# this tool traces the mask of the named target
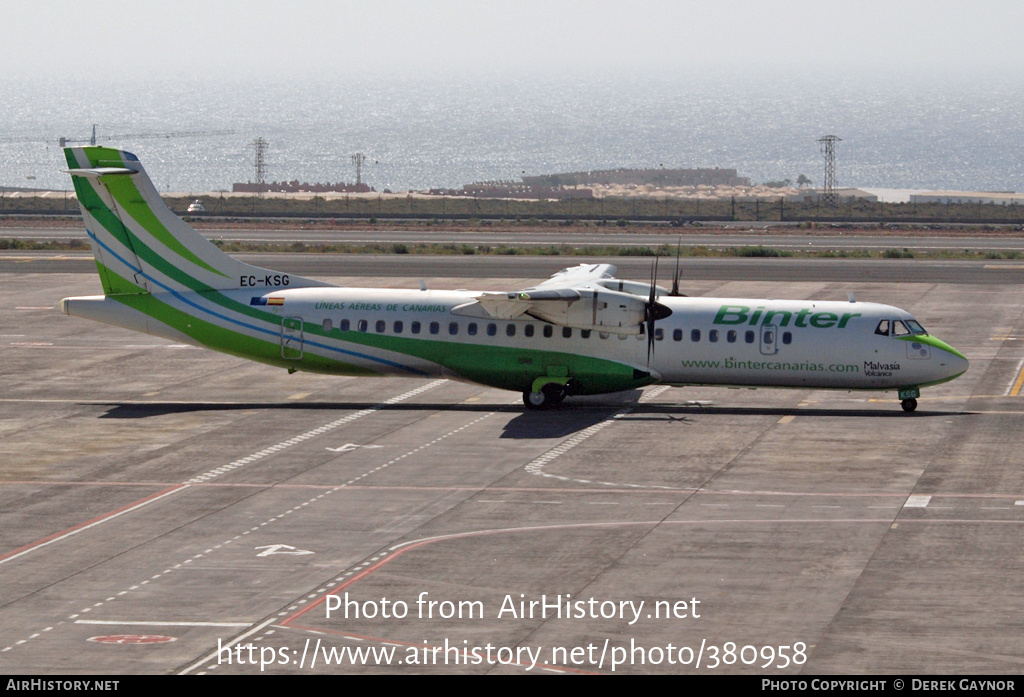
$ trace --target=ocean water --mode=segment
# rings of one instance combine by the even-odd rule
[[[782,75],[773,77],[664,74],[574,77],[557,75],[491,79],[450,75],[414,80],[403,77],[294,81],[131,80],[113,84],[0,77],[0,185],[70,189],[57,137],[87,138],[95,122],[101,144],[126,148],[139,156],[161,190],[192,192],[230,189],[232,182],[253,180],[253,138],[267,139],[268,180],[355,181],[352,153],[365,153],[363,180],[378,190],[417,190],[554,172],[623,167],[728,167],[757,182],[807,176],[820,187],[825,165],[817,138],[836,134],[838,185],[884,188],[1024,191],[1024,79],[995,76],[858,77]],[[233,129],[231,136],[138,138],[141,134]]]

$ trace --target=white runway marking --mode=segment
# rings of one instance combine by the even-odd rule
[[[619,410],[604,420],[580,431],[570,438],[548,451],[525,466],[525,470],[531,474],[566,481],[588,484],[595,483],[608,486],[621,486],[634,488],[667,489],[672,487],[626,484],[580,479],[551,474],[544,471],[544,467],[553,460],[567,452],[633,410],[634,406],[630,405]],[[654,398],[670,388],[668,385],[661,385],[645,392],[637,402],[644,403]]]
[[[379,405],[358,411],[309,431],[276,444],[242,458],[235,460],[227,465],[208,471],[189,480],[189,483],[201,483],[209,481],[229,472],[261,459],[309,439],[316,437],[353,421],[377,412],[386,406],[398,403],[445,383],[446,379],[434,380],[434,381],[386,401]]]
[[[63,534],[30,546],[5,558],[0,559],[0,564],[3,564],[54,543],[71,537],[108,521],[139,509],[149,504],[186,489],[188,485],[183,485],[156,496],[142,501],[134,505],[89,523],[73,529]]]
[[[199,667],[216,659],[221,649],[229,649],[250,636],[260,631],[269,625],[274,621],[272,617],[249,631],[239,636],[232,641],[225,643],[223,646],[184,669],[178,674],[184,675]]]
[[[931,499],[931,495],[918,495],[917,494],[909,496],[903,508],[923,508],[927,507]]]

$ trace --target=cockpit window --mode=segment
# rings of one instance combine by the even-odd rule
[[[904,320],[911,334],[925,334],[927,333],[923,328],[917,321],[912,319]]]
[[[892,331],[892,336],[899,336],[906,335],[911,333],[909,329],[906,326],[903,321],[897,320],[893,322]]]
[[[882,319],[879,323],[875,331],[876,334],[884,336],[888,336],[889,332],[889,320]]]

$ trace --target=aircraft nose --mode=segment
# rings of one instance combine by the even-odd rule
[[[950,355],[950,361],[951,371],[953,375],[958,375],[966,372],[969,367],[969,360],[961,354],[962,355]]]
[[[941,350],[942,359],[941,363],[945,365],[948,377],[951,378],[958,376],[966,372],[969,367],[969,361],[966,356],[953,347],[943,343]]]

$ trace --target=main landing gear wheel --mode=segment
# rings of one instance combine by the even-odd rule
[[[915,411],[917,407],[917,400],[913,398],[902,400],[901,405],[904,411],[909,413]]]
[[[536,410],[549,408],[558,404],[566,397],[566,390],[563,386],[553,383],[543,386],[540,392],[534,392],[530,390],[524,391],[523,396],[524,403],[527,408]]]

